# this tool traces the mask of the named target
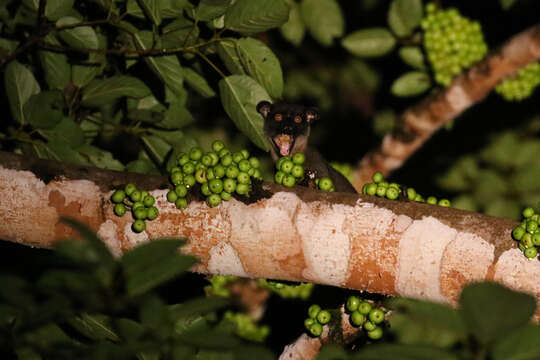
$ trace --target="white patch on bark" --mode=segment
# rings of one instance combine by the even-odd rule
[[[233,247],[229,244],[225,243],[220,243],[220,244],[211,248],[209,252],[210,258],[208,262],[208,272],[214,274],[219,274],[234,275],[244,277],[248,277],[237,254]]]
[[[521,251],[517,247],[504,252],[499,258],[495,266],[494,280],[503,283],[509,287],[516,290],[525,291],[534,295],[538,298],[540,295],[540,281],[537,280],[540,278],[540,262],[537,258],[531,259],[527,259]]]
[[[122,255],[121,245],[119,240],[117,237],[117,226],[113,221],[109,219],[100,225],[97,234],[103,241],[107,245],[109,249],[113,254],[114,256],[119,257]]]
[[[463,112],[466,109],[472,104],[472,102],[466,91],[464,91],[463,87],[457,84],[455,84],[448,88],[446,94],[446,98],[452,107],[454,112],[459,113]]]
[[[441,293],[439,284],[441,259],[445,249],[449,242],[455,239],[457,231],[451,228],[432,217],[426,217],[421,220],[414,221],[404,233],[400,241],[399,248],[398,274],[396,281],[396,290],[399,295],[418,298],[425,298],[437,301],[444,302],[449,301]]]
[[[494,260],[495,246],[477,235],[471,233],[459,232],[456,237],[448,246],[446,253],[452,257],[445,259],[451,264],[451,268],[457,271],[469,281],[482,280],[486,278],[489,268]]]

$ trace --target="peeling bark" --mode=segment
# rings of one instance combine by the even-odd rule
[[[392,133],[385,136],[380,146],[367,153],[359,163],[353,174],[355,188],[359,191],[366,182],[370,182],[373,172],[380,171],[386,176],[394,170],[402,166],[404,162],[432,136],[441,126],[450,121],[481,100],[504,78],[513,75],[516,71],[532,62],[540,60],[540,23],[516,35],[500,48],[456,78],[449,87],[441,90],[426,98],[418,104],[408,109],[400,116],[398,128]]]

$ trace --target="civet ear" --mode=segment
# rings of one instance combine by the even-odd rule
[[[319,118],[319,116],[318,112],[316,108],[309,108],[305,111],[305,115],[307,122],[311,124]]]
[[[270,103],[267,101],[262,101],[257,104],[256,110],[265,118],[267,117],[271,110],[271,103]]]

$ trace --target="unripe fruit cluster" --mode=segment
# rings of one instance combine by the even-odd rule
[[[124,188],[116,190],[111,197],[111,201],[115,203],[114,212],[117,216],[123,216],[130,208],[134,221],[131,228],[138,233],[144,231],[146,228],[145,220],[155,220],[159,214],[158,210],[154,205],[156,199],[146,191],[139,191],[134,184],[127,184]]]
[[[534,62],[518,70],[515,75],[500,82],[495,88],[496,92],[508,101],[519,101],[529,97],[537,86],[540,85],[540,62]]]
[[[519,242],[518,246],[523,252],[526,257],[530,259],[536,258],[540,244],[540,216],[533,208],[529,207],[522,211],[523,219],[519,226],[513,229],[512,236],[515,240]]]
[[[362,301],[357,296],[350,296],[347,300],[345,307],[346,312],[350,315],[349,320],[352,326],[357,327],[362,327],[362,328],[370,339],[374,340],[381,339],[383,332],[381,325],[385,319],[385,314],[383,310],[373,306],[372,302]]]
[[[449,86],[453,77],[461,73],[461,71],[484,57],[487,51],[487,46],[484,40],[480,23],[475,21],[471,21],[461,15],[457,9],[451,8],[446,10],[438,9],[434,3],[428,3],[426,7],[427,16],[422,20],[421,25],[424,31],[424,44],[428,58],[433,68],[435,75],[435,81],[444,86]]]
[[[188,153],[182,153],[177,156],[177,165],[170,170],[170,180],[176,188],[167,194],[168,202],[174,202],[178,209],[185,209],[187,205],[186,195],[194,185],[199,184],[201,193],[206,197],[207,204],[212,207],[218,206],[222,200],[230,200],[234,193],[247,196],[251,189],[252,178],[262,179],[261,173],[259,169],[259,160],[255,157],[251,157],[246,149],[232,153],[221,141],[217,140],[212,143],[212,151],[205,153],[198,147],[192,147]]]
[[[309,307],[308,312],[308,318],[304,321],[304,325],[311,335],[315,337],[319,337],[323,331],[323,325],[328,324],[331,319],[331,313],[327,310],[323,310],[318,304],[314,304]]]
[[[385,181],[381,172],[376,172],[372,177],[373,182],[364,184],[361,192],[366,195],[373,195],[387,198],[393,200],[397,199],[403,191],[401,185],[394,183],[389,183]],[[442,199],[438,200],[435,196],[429,196],[425,200],[423,196],[416,192],[414,188],[408,187],[406,190],[406,195],[409,200],[413,201],[429,203],[429,204],[447,207],[451,206],[449,199]]]
[[[297,285],[292,285],[284,283],[277,281],[273,281],[262,278],[258,280],[258,284],[260,287],[268,289],[283,298],[294,298],[307,299],[311,294],[314,287],[314,283],[301,283]]]
[[[276,167],[277,171],[274,176],[274,181],[278,184],[291,187],[303,180],[305,174],[303,165],[305,161],[305,157],[303,153],[296,153],[292,158],[289,156],[280,157],[276,163]],[[332,180],[326,177],[314,179],[318,189],[331,192],[335,190]]]

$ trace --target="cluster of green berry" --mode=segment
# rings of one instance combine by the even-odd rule
[[[308,298],[311,294],[314,287],[314,283],[301,283],[297,285],[293,285],[287,284],[281,282],[268,280],[263,278],[258,280],[259,286],[267,289],[277,294],[283,298],[299,298],[304,300]]]
[[[538,247],[540,247],[540,230],[539,226],[540,222],[540,215],[535,212],[533,208],[529,207],[524,209],[522,213],[524,218],[520,224],[520,225],[513,229],[512,236],[516,241],[519,241],[519,247],[527,258],[532,259],[536,257],[538,253]]]
[[[283,185],[288,187],[292,187],[298,182],[302,181],[304,177],[304,170],[303,165],[305,161],[305,157],[303,153],[296,153],[292,158],[288,156],[280,157],[276,163],[277,172],[275,174],[274,179],[277,184]],[[315,183],[320,190],[332,192],[335,190],[332,180],[328,177],[316,178]]]
[[[241,337],[247,340],[255,342],[263,342],[270,332],[270,328],[266,325],[259,326],[255,324],[252,318],[248,315],[241,313],[234,313],[231,311],[226,311],[223,318],[234,323],[236,327],[236,334]]]
[[[516,71],[517,74],[502,81],[497,85],[495,91],[509,101],[513,100],[518,101],[523,99],[529,97],[537,86],[540,85],[540,62],[534,62]]]
[[[449,86],[453,77],[459,74],[463,69],[468,67],[477,61],[483,58],[487,51],[487,46],[484,40],[480,23],[468,19],[462,16],[457,9],[453,8],[446,10],[438,9],[435,3],[428,3],[426,7],[427,16],[422,20],[421,25],[424,31],[424,44],[427,54],[429,60],[432,65],[435,75],[435,81],[444,86]]]
[[[373,183],[365,183],[362,189],[362,193],[366,195],[374,195],[387,198],[393,200],[397,199],[402,192],[401,184],[393,183],[389,183],[385,181],[381,172],[376,172],[372,177]],[[438,205],[446,207],[452,206],[448,199],[442,199],[438,200],[435,196],[429,196],[425,200],[423,196],[416,192],[414,188],[407,188],[406,190],[408,199],[412,201],[423,202],[434,205]]]
[[[308,318],[304,322],[305,327],[309,332],[312,336],[319,337],[322,333],[323,329],[323,325],[328,324],[331,319],[331,313],[327,310],[322,310],[320,306],[316,304],[314,304],[309,307],[308,312]]]
[[[385,319],[385,314],[383,310],[375,307],[368,301],[361,301],[357,296],[349,296],[345,305],[346,312],[350,315],[349,319],[351,324],[356,327],[361,327],[366,331],[368,338],[375,340],[379,339],[383,336],[383,331],[380,325]]]
[[[230,293],[226,286],[229,283],[237,280],[238,278],[237,276],[229,275],[214,275],[209,279],[210,285],[205,286],[205,290],[206,294],[224,297],[229,297]]]
[[[158,210],[154,205],[156,199],[146,191],[139,191],[134,184],[127,184],[124,188],[116,190],[111,197],[112,202],[115,203],[114,212],[117,216],[122,216],[126,213],[128,209],[131,209],[133,219],[135,219],[132,225],[132,230],[138,233],[144,231],[146,228],[145,220],[155,220],[159,214]]]
[[[170,169],[170,180],[176,188],[168,192],[167,197],[168,201],[175,203],[176,207],[184,210],[187,206],[186,196],[189,190],[199,183],[201,194],[205,196],[207,204],[212,207],[218,206],[222,200],[230,200],[234,192],[240,195],[248,195],[251,189],[252,178],[263,179],[259,167],[259,160],[255,157],[250,157],[248,151],[244,149],[238,152],[233,153],[225,147],[223,142],[217,140],[212,143],[212,151],[205,153],[198,147],[192,147],[188,153],[182,153],[177,156],[177,166]]]

